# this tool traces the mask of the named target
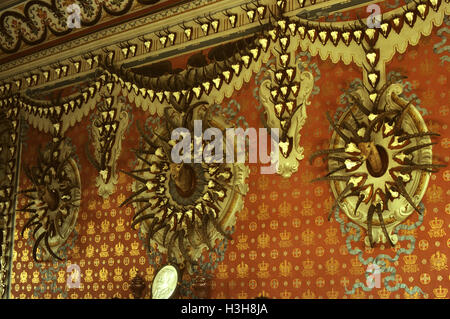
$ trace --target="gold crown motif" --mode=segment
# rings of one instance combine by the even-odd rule
[[[286,241],[290,240],[291,234],[291,232],[287,232],[286,228],[284,231],[280,233],[280,237],[282,241]]]
[[[96,201],[94,200],[92,201],[90,201],[88,205],[88,209],[91,210],[95,209],[96,207]]]
[[[438,288],[433,289],[433,293],[435,294],[436,298],[443,299],[445,298],[448,292],[448,288],[443,288],[441,284]]]
[[[109,230],[110,222],[108,220],[104,220],[101,224],[102,233],[103,232],[108,232]]]
[[[218,267],[218,271],[217,278],[222,279],[226,279],[228,278],[228,274],[227,270],[228,266],[225,264],[220,264]]]
[[[216,297],[216,299],[226,299],[225,295],[223,291],[222,291],[218,293]]]
[[[109,248],[108,244],[104,243],[100,248],[101,248],[101,252],[99,253],[100,257],[108,257],[109,253],[108,255],[108,246]]]
[[[314,232],[310,229],[308,229],[303,232],[302,232],[301,236],[304,244],[309,245],[313,244],[314,236],[315,236]]]
[[[433,268],[439,271],[442,270],[447,269],[447,256],[439,251],[436,252],[436,253],[431,256],[430,260]]]
[[[151,267],[146,268],[146,273],[149,275],[153,275],[154,273],[154,268],[150,266]]]
[[[117,204],[118,203],[122,203],[125,199],[126,197],[125,195],[121,193],[121,194],[118,195],[116,199]],[[123,175],[125,176],[125,174],[120,174]]]
[[[365,295],[364,291],[359,289],[360,288],[357,288],[354,294],[351,295],[351,298],[354,299],[365,299]]]
[[[332,290],[331,291],[327,291],[327,293],[326,293],[328,298],[331,299],[337,299],[339,294],[337,290],[336,292],[332,287]]]
[[[355,257],[350,260],[350,261],[352,265],[352,267],[361,267],[362,265],[357,256],[355,256]]]
[[[430,224],[430,225],[432,229],[438,229],[443,227],[444,221],[443,219],[439,219],[436,217],[428,223]]]
[[[284,202],[280,204],[278,209],[279,209],[280,216],[285,217],[289,216],[291,212],[291,204],[285,201],[282,201]]]
[[[238,264],[237,269],[238,277],[241,278],[247,277],[249,268],[248,264],[245,264],[244,262],[240,262],[242,263]]]
[[[130,278],[134,278],[137,274],[138,273],[138,269],[134,266],[129,270],[129,276]]]
[[[420,295],[418,291],[413,294],[409,294],[409,293],[405,291],[404,294],[405,299],[419,299],[420,297]],[[414,287],[410,287],[411,291],[413,288]]]
[[[360,275],[364,273],[364,269],[361,262],[359,260],[357,256],[356,256],[350,260],[351,266],[349,272],[353,275]]]
[[[104,267],[99,271],[100,279],[102,280],[106,280],[107,276],[108,276],[108,272]]]
[[[132,250],[137,250],[139,247],[139,243],[138,242],[135,242],[131,243],[131,246]]]
[[[114,271],[114,272],[116,276],[121,276],[123,271],[123,269],[122,269],[118,267],[119,268],[115,268]]]
[[[264,220],[269,218],[268,209],[268,205],[267,205],[264,203],[262,203],[262,204],[258,206],[258,211],[257,218],[260,220]]]
[[[238,213],[237,212],[237,217],[238,219],[243,221],[248,219],[248,209],[249,208],[245,207]]]
[[[238,299],[247,299],[248,297],[248,293],[244,292],[246,291],[241,291],[238,295]]]
[[[247,242],[248,238],[248,236],[244,234],[240,234],[238,237],[238,241],[237,246],[236,244],[238,250],[244,250],[248,249],[249,246]]]
[[[301,202],[303,208],[309,209],[313,207],[313,202],[309,199],[307,199]]]
[[[325,232],[326,236],[331,237],[332,237],[336,236],[337,232],[337,229],[333,227],[331,227],[325,230]]]
[[[115,230],[118,232],[124,231],[125,227],[124,229],[124,222],[125,222],[123,218],[121,216],[117,221],[117,226],[116,224]]]
[[[302,298],[305,299],[315,299],[315,295],[314,292],[312,292],[308,287],[307,291],[302,294]]]
[[[291,274],[292,268],[292,264],[286,260],[284,260],[279,266],[279,268],[281,276],[286,277],[287,277]]]
[[[220,264],[218,267],[218,271],[221,273],[225,273],[227,270],[228,266],[225,264]]]
[[[332,257],[326,261],[325,265],[327,269],[327,272],[332,275],[336,274],[338,272],[339,262],[334,258]]]
[[[284,291],[280,293],[281,300],[282,299],[290,299],[292,294],[293,293],[289,292],[285,289]]]
[[[88,233],[91,232],[93,232],[95,227],[95,223],[93,221],[89,221],[91,222],[88,222],[87,227],[88,225]]]
[[[119,242],[119,243],[115,245],[115,252],[117,256],[121,256],[122,255],[124,250],[124,246],[123,244]]]
[[[263,262],[258,264],[258,266],[259,270],[263,272],[268,271],[269,264],[264,262],[263,260]]]
[[[259,189],[264,190],[262,191],[266,190],[269,184],[269,179],[265,175],[261,175],[258,180],[258,185]]]
[[[267,233],[263,232],[262,234],[258,235],[257,239],[258,243],[258,248],[267,248],[269,245],[270,237]]]
[[[103,200],[102,208],[105,209],[109,209],[110,207],[110,203],[109,198],[107,198]]]
[[[378,292],[377,292],[381,299],[388,299],[391,293],[392,292],[388,291],[385,287],[382,289],[378,290]]]
[[[330,195],[324,202],[324,210],[328,211],[330,210],[332,206],[334,201],[333,200]]]
[[[244,234],[240,234],[238,237],[238,241],[239,243],[243,243],[247,242],[248,238],[248,236]]]
[[[306,259],[308,260],[302,262],[304,268],[307,269],[313,269],[314,263],[315,262],[309,259]]]
[[[417,255],[407,255],[403,257],[405,264],[410,265],[412,265],[416,263],[417,259]]]
[[[257,273],[257,277],[260,278],[268,278],[269,276],[268,267],[269,269],[269,264],[264,262],[258,264],[259,271]]]
[[[428,189],[427,193],[428,201],[433,203],[442,201],[442,188],[434,184]]]

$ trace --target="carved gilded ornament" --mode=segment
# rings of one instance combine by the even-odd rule
[[[118,182],[117,162],[122,148],[122,141],[125,136],[125,130],[127,129],[130,116],[125,103],[118,97],[109,96],[104,98],[102,105],[97,107],[97,111],[92,119],[91,132],[92,143],[95,150],[93,157],[87,148],[86,152],[88,158],[97,170],[99,174],[96,178],[96,185],[98,189],[98,194],[104,198],[108,198],[115,190],[115,186]]]
[[[28,204],[16,211],[29,213],[30,217],[26,222],[21,234],[28,230],[34,239],[33,252],[33,257],[36,262],[49,261],[52,257],[59,260],[63,259],[56,253],[66,242],[73,231],[77,220],[81,196],[81,181],[78,166],[74,159],[74,150],[67,140],[56,137],[41,151],[39,148],[37,165],[30,168],[26,165],[24,170],[33,187],[19,192],[25,194],[29,197]]]
[[[367,230],[366,245],[371,247],[375,243],[389,243],[394,246],[399,239],[393,232],[396,226],[403,222],[415,211],[422,214],[419,204],[426,191],[431,174],[443,165],[432,163],[431,137],[439,134],[429,132],[422,117],[413,104],[399,97],[403,87],[399,84],[391,84],[381,93],[375,104],[372,103],[366,90],[360,89],[352,95],[353,104],[335,123],[329,118],[334,131],[330,143],[330,149],[313,153],[311,160],[320,155],[327,155],[329,174],[316,180],[329,180],[336,200],[330,212],[329,218],[338,206],[353,221]]]
[[[130,172],[124,172],[135,180],[132,187],[133,193],[121,205],[134,204],[136,212],[133,218],[132,227],[139,225],[142,233],[146,239],[146,245],[154,247],[167,255],[167,261],[186,266],[190,272],[193,266],[197,265],[203,249],[213,250],[216,239],[231,238],[230,231],[236,222],[236,213],[243,208],[244,197],[248,190],[246,179],[250,173],[248,167],[242,163],[208,163],[203,160],[199,163],[194,162],[177,164],[173,162],[171,151],[175,141],[170,140],[172,129],[184,124],[190,128],[192,120],[201,120],[205,128],[214,127],[223,131],[231,125],[219,117],[211,117],[206,103],[197,103],[192,107],[188,104],[183,105],[185,112],[178,112],[179,105],[174,101],[175,106],[166,108],[165,117],[166,125],[160,126],[151,134],[139,128],[145,145],[135,152],[140,163]],[[208,148],[208,143],[204,142],[203,149]]]

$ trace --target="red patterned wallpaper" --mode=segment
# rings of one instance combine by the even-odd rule
[[[361,78],[360,70],[351,65],[337,64],[305,56],[303,60],[317,77],[319,69],[321,78],[315,81],[321,92],[312,96],[307,121],[301,132],[301,144],[305,149],[305,158],[300,163],[299,170],[288,179],[275,175],[260,175],[258,165],[250,165],[249,191],[245,199],[245,207],[238,215],[232,242],[228,243],[224,258],[213,273],[211,298],[253,298],[261,295],[276,298],[447,298],[450,281],[447,258],[450,254],[450,191],[448,185],[450,178],[450,167],[445,168],[431,178],[423,203],[426,209],[422,221],[417,214],[412,215],[399,232],[401,239],[396,247],[365,248],[363,242],[365,232],[351,227],[343,213],[329,222],[326,217],[333,201],[328,183],[309,183],[311,179],[323,174],[326,164],[318,158],[311,166],[306,159],[315,151],[326,147],[331,134],[324,112],[328,110],[333,114],[346,108],[340,102],[340,96],[353,80]],[[86,159],[83,148],[88,139],[86,128],[90,121],[88,117],[66,133],[75,145],[81,167],[82,191],[82,203],[75,234],[69,242],[74,247],[68,250],[68,261],[56,264],[35,264],[32,259],[30,242],[19,234],[25,218],[21,213],[17,215],[12,291],[12,298],[132,298],[129,288],[129,280],[138,272],[150,284],[154,271],[136,231],[130,228],[131,208],[118,208],[118,204],[129,194],[132,180],[121,173],[116,191],[107,201],[99,197],[95,185],[96,172]],[[435,29],[432,36],[421,40],[419,46],[410,48],[402,55],[397,55],[387,67],[388,72],[400,72],[406,75],[406,96],[416,95],[420,100],[420,109],[429,128],[441,134],[433,151],[436,158],[445,163],[449,163],[449,78],[450,64],[442,59],[443,54],[433,53],[433,47],[442,40]],[[221,104],[225,108],[232,99],[240,105],[239,116],[244,116],[250,127],[261,127],[261,120],[255,107],[260,103],[254,97],[255,82],[254,78],[240,90]],[[133,111],[133,123],[124,140],[118,167],[124,169],[130,168],[135,158],[130,149],[138,144],[135,120],[144,120],[148,115],[137,109]],[[383,272],[381,288],[365,288],[365,271],[371,257],[383,260],[388,271]],[[44,144],[50,138],[30,127],[23,152],[23,161],[30,164],[35,158],[38,144]],[[69,263],[79,264],[82,274],[80,289],[66,289],[66,268]],[[30,186],[22,174],[21,187]],[[19,207],[25,204],[24,199],[19,199]]]

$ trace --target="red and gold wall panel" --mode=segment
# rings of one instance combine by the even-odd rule
[[[305,150],[298,172],[287,179],[276,175],[261,175],[257,164],[250,165],[249,189],[243,210],[238,213],[233,240],[228,243],[223,260],[213,272],[210,298],[252,298],[263,295],[272,298],[447,298],[450,284],[448,261],[450,254],[450,168],[446,167],[432,176],[426,193],[422,201],[425,208],[423,218],[414,213],[398,230],[399,242],[393,249],[387,245],[368,249],[363,244],[364,231],[350,223],[343,212],[327,221],[327,215],[333,201],[328,183],[309,183],[312,179],[321,175],[325,169],[325,162],[317,158],[310,166],[307,159],[314,151],[327,147],[332,132],[324,116],[327,109],[332,114],[343,111],[345,107],[341,102],[341,95],[353,81],[362,77],[361,70],[354,65],[334,64],[304,54],[301,63],[316,76],[316,88],[307,109],[308,118],[301,132],[301,144]],[[97,173],[84,154],[84,144],[89,143],[87,127],[90,123],[89,116],[66,133],[76,148],[82,183],[82,203],[75,232],[67,243],[67,260],[59,263],[36,264],[32,258],[30,240],[19,235],[26,218],[22,212],[17,214],[14,258],[11,294],[12,298],[133,298],[128,283],[138,273],[150,284],[155,272],[136,230],[129,228],[133,212],[131,207],[119,208],[119,204],[130,194],[132,181],[127,175],[120,174],[115,193],[106,200],[98,196],[95,181]],[[418,46],[408,48],[405,54],[397,55],[387,66],[387,72],[398,72],[409,77],[404,80],[406,97],[416,96],[419,100],[417,104],[430,130],[441,133],[432,155],[448,164],[450,156],[449,85],[450,64],[444,50],[438,50],[444,33],[437,28],[430,37],[422,38]],[[238,116],[242,116],[250,127],[261,127],[261,109],[256,92],[255,75],[249,82],[220,104],[225,108],[231,104],[241,106]],[[118,167],[126,170],[132,167],[136,156],[129,150],[139,144],[139,138],[135,126],[137,120],[143,121],[149,116],[137,108],[133,108],[133,121],[123,141]],[[24,143],[22,163],[34,163],[38,144],[45,144],[51,137],[29,127]],[[366,266],[375,259],[383,261],[385,267],[380,288],[366,288]],[[71,263],[79,265],[82,275],[80,289],[68,289],[66,268]],[[21,189],[31,185],[21,174]],[[25,203],[25,198],[19,198],[19,207]]]

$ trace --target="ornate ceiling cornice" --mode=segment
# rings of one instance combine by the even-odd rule
[[[91,52],[97,51],[102,52],[103,48],[116,51],[116,59],[122,60],[120,47],[124,42],[135,43],[139,46],[135,53],[126,57],[128,61],[138,63],[143,59],[155,61],[166,59],[172,56],[195,50],[202,46],[204,47],[246,36],[257,31],[261,24],[268,23],[268,12],[265,19],[258,19],[255,6],[247,0],[216,1],[210,0],[195,0],[155,13],[110,27],[97,32],[92,32],[85,36],[50,47],[20,58],[6,62],[0,65],[0,80],[16,76],[34,73],[52,66],[57,63],[84,56]],[[291,16],[310,10],[314,10],[335,4],[338,0],[308,0],[301,3],[297,1],[288,1],[286,9],[286,15]],[[208,19],[219,20],[218,30],[211,28],[206,34],[202,28],[202,23],[208,21]],[[175,35],[173,43],[168,41],[164,44],[160,43],[160,34],[174,33]],[[276,6],[273,1],[263,0],[258,3],[274,11]],[[185,28],[193,28],[189,40],[186,33]],[[235,24],[232,25],[230,16],[223,15],[225,13],[234,16]],[[77,73],[70,69],[64,78]],[[34,87],[47,83],[46,81],[39,81]],[[253,12],[252,19],[249,12]],[[209,12],[207,17],[205,12]]]
[[[50,69],[0,85],[0,94],[5,96],[0,102],[3,107],[8,104],[18,102],[30,123],[41,130],[48,131],[52,125],[51,118],[56,115],[63,123],[62,127],[63,131],[72,126],[89,112],[101,98],[99,93],[101,88],[109,91],[118,90],[137,106],[154,113],[160,113],[165,102],[175,92],[190,94],[198,99],[202,95],[208,95],[211,101],[220,103],[224,96],[230,96],[235,89],[239,89],[244,81],[249,81],[253,72],[259,69],[263,61],[267,61],[271,54],[279,56],[272,44],[282,40],[276,33],[283,28],[292,35],[290,42],[294,49],[300,46],[314,54],[320,53],[321,58],[333,57],[333,52],[338,53],[344,49],[347,53],[340,57],[346,64],[349,56],[358,65],[371,70],[372,66],[366,60],[371,55],[357,45],[370,42],[370,35],[355,27],[355,21],[344,23],[327,23],[327,27],[296,18],[285,20],[286,25],[280,20],[273,22],[258,34],[265,34],[266,44],[255,38],[249,42],[246,48],[235,53],[226,61],[220,62],[216,61],[206,66],[190,67],[175,76],[171,75],[145,76],[130,71],[133,64],[145,63],[147,58],[151,61],[152,46],[146,47],[146,40],[152,43],[153,39],[145,38],[120,47],[112,46],[89,54],[77,60],[64,61]],[[408,44],[416,44],[422,34],[430,34],[432,26],[441,24],[444,13],[450,12],[450,6],[443,1],[436,10],[432,9],[433,0],[429,0],[427,15],[422,19],[419,12],[414,13],[414,23],[407,22],[407,13],[414,11],[412,6],[405,11],[401,8],[393,12],[386,22],[393,24],[395,19],[400,19],[403,26],[399,31],[391,30],[388,39],[394,37],[397,41],[391,41],[388,50],[404,50]],[[30,88],[45,88],[45,84],[54,88],[56,83],[81,82],[79,78],[84,78],[84,82],[90,83],[84,91],[76,96],[68,98],[57,105],[44,101],[29,98]],[[364,79],[370,88],[381,84],[386,54],[382,53],[374,70],[365,74]],[[368,77],[374,72],[379,72],[376,83],[368,83]],[[161,51],[171,49],[171,42],[168,36],[165,49],[158,38]],[[383,30],[377,31],[377,41],[384,41]],[[351,32],[351,40],[345,41],[343,36],[344,32]],[[218,75],[222,80],[222,85],[218,87],[214,81]],[[252,22],[262,26],[268,18],[258,17],[260,23]],[[230,72],[233,81],[227,81],[224,72]],[[183,82],[184,87],[177,87],[177,81]],[[232,66],[237,63],[241,66],[238,70]],[[340,34],[338,40],[334,36],[337,30]],[[111,88],[105,87],[109,83],[115,83]],[[174,40],[174,46],[183,46]],[[215,31],[210,31],[212,36],[216,35]],[[184,35],[178,33],[176,39]]]
[[[112,17],[122,16],[128,13],[144,9],[148,5],[152,5],[162,2],[163,6],[173,4],[173,1],[167,0],[124,0],[116,1],[112,0],[98,1],[80,1],[32,0],[25,3],[21,2],[8,8],[1,13],[0,18],[0,49],[3,53],[12,54],[17,52],[22,49],[24,45],[32,46],[43,43],[51,38],[64,36],[73,33],[82,33],[80,29],[70,28],[67,23],[69,16],[68,7],[73,4],[79,5],[81,12],[80,20],[82,28],[91,27]],[[154,10],[161,6],[155,6]]]

